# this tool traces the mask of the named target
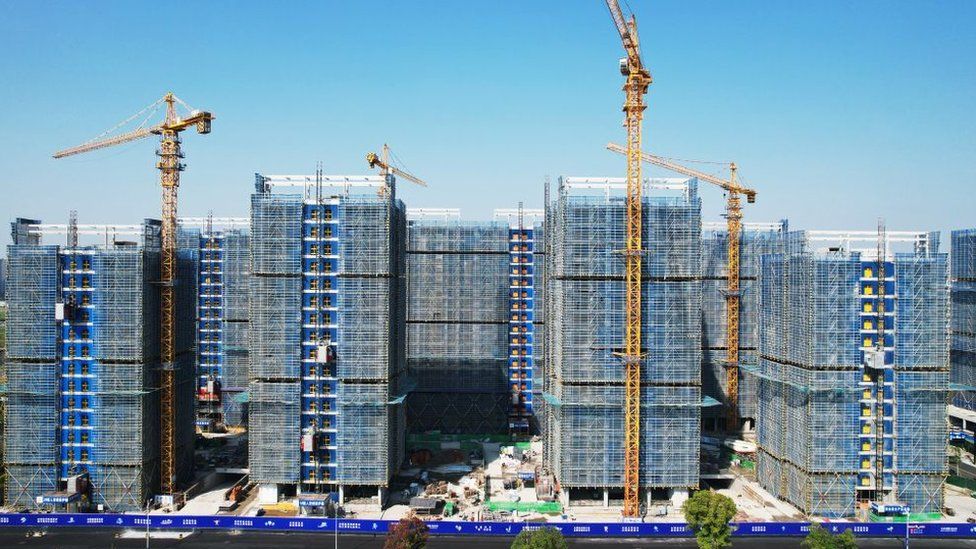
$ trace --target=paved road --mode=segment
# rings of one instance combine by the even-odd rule
[[[200,531],[182,539],[151,539],[150,548],[202,549],[214,547],[225,547],[229,549],[245,549],[269,547],[276,549],[296,549],[327,548],[335,546],[335,537],[319,534],[293,533],[234,533],[209,531]],[[27,537],[26,531],[8,530],[0,531],[0,547],[7,548],[34,547],[46,547],[62,549],[144,548],[146,540],[137,538],[119,539],[115,531],[87,530],[53,530],[40,537]],[[619,548],[640,547],[693,549],[697,547],[693,540],[663,539],[646,540],[626,539],[601,540],[597,539],[582,540],[572,539],[569,544],[572,548],[614,547]],[[460,547],[467,549],[501,549],[510,547],[511,538],[486,538],[434,536],[427,547],[433,549],[444,549]],[[800,548],[799,538],[749,538],[735,540],[733,548],[758,549]],[[338,547],[345,549],[372,549],[383,547],[383,537],[345,535],[338,538]],[[929,549],[976,548],[976,540],[912,540],[911,547]],[[903,547],[901,540],[883,539],[863,539],[858,542],[860,548],[882,549]]]
[[[967,478],[976,478],[976,465],[963,461],[958,464],[959,477],[960,476]],[[949,467],[952,469],[952,466]]]

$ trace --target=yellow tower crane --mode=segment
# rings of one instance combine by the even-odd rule
[[[617,0],[605,0],[626,52],[626,58],[620,60],[620,71],[627,78],[623,87],[626,98],[623,108],[627,135],[626,157],[627,161],[626,184],[627,201],[625,261],[626,265],[624,348],[621,356],[625,371],[624,496],[623,516],[635,517],[639,514],[640,468],[640,364],[643,354],[641,342],[641,301],[642,243],[641,165],[642,121],[645,108],[644,97],[652,80],[649,70],[644,67],[640,52],[636,20],[632,15],[629,21],[624,18]]]
[[[173,494],[176,488],[175,389],[175,295],[177,194],[180,173],[186,166],[179,161],[185,156],[181,150],[180,132],[195,126],[197,133],[206,134],[211,132],[212,113],[192,109],[172,93],[168,93],[160,99],[94,139],[78,146],[56,152],[53,157],[57,159],[130,142],[152,135],[160,135],[160,147],[156,152],[158,159],[156,166],[160,171],[162,188],[160,296],[161,302],[160,333],[160,358],[161,362],[160,395],[161,493]],[[105,136],[144,116],[143,124],[135,130],[110,137]],[[144,125],[165,104],[165,116],[163,121],[151,126]],[[181,117],[176,109],[177,102],[189,112]]]
[[[730,179],[724,180],[702,172],[679,165],[668,159],[641,151],[640,158],[647,162],[718,186],[726,191],[727,195],[726,213],[728,238],[727,247],[727,271],[726,312],[727,324],[726,337],[727,355],[726,360],[727,398],[727,430],[734,431],[739,429],[738,398],[739,333],[740,320],[740,247],[741,225],[742,217],[740,195],[745,195],[748,203],[754,203],[757,194],[755,190],[740,185],[737,179],[737,167],[735,163],[729,163]],[[619,145],[610,142],[606,147],[611,151],[627,155],[627,150]]]
[[[382,157],[374,152],[370,152],[365,156],[370,168],[380,167],[383,176],[395,175],[402,178],[424,187],[427,187],[427,183],[413,175],[391,165],[389,160],[390,152],[388,145],[384,144],[382,150],[383,152]],[[380,193],[386,193],[385,186]]]

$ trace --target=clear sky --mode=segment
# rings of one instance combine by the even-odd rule
[[[624,175],[622,158],[604,150],[607,140],[621,140],[620,42],[602,0],[529,1],[197,2],[61,2],[0,0],[0,220],[26,216],[64,224],[69,209],[78,209],[81,223],[129,223],[158,214],[158,185],[151,139],[56,162],[50,153],[90,139],[171,90],[195,107],[211,110],[217,115],[212,135],[186,134],[180,215],[247,215],[254,173],[310,173],[321,160],[329,173],[367,173],[364,155],[387,141],[409,170],[429,181],[429,189],[398,185],[409,207],[460,207],[466,218],[487,218],[496,207],[541,207],[543,178],[564,175]],[[744,180],[760,190],[759,203],[746,209],[747,220],[768,221],[787,217],[796,228],[871,229],[882,214],[891,229],[949,229],[976,225],[976,3],[964,1],[820,2],[628,0],[638,19],[645,59],[654,76],[644,129],[646,150],[680,158],[738,161]],[[703,187],[705,220],[718,220],[724,203],[718,188]],[[9,244],[9,230],[2,229],[0,244]]]

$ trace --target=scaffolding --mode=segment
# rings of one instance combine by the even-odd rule
[[[726,349],[727,314],[726,309],[728,236],[725,222],[719,223],[703,223],[702,256],[702,345],[703,349],[702,382],[704,394],[724,404],[727,400]],[[741,365],[752,366],[757,364],[758,332],[758,310],[759,296],[758,279],[761,257],[766,254],[782,252],[787,225],[785,220],[778,223],[744,223],[741,231],[740,260],[740,318],[739,356]],[[747,369],[740,368],[738,392],[739,417],[756,419],[756,379],[750,376]],[[703,416],[718,419],[724,417],[722,406],[702,408]]]
[[[408,369],[416,386],[408,398],[408,431],[418,433],[434,430],[456,434],[506,433],[509,401],[507,368],[509,321],[509,279],[508,224],[497,222],[464,222],[460,220],[437,220],[419,216],[408,221],[407,268],[408,302],[407,333]]]
[[[197,343],[195,385],[197,403],[195,425],[203,431],[209,431],[220,426],[240,426],[246,423],[246,407],[238,404],[242,393],[246,393],[248,374],[248,315],[250,268],[250,235],[248,229],[242,229],[250,220],[245,218],[181,218],[178,236],[178,247],[192,251],[196,267],[196,278],[199,291],[196,297],[196,339]]]
[[[143,242],[113,241],[102,246],[77,244],[77,227],[24,223],[14,234],[27,243],[10,246],[11,267],[11,349],[15,351],[9,368],[6,465],[11,476],[6,500],[30,508],[40,508],[43,495],[64,488],[69,476],[87,472],[91,480],[91,503],[113,511],[141,510],[158,485],[158,433],[159,407],[155,380],[159,357],[158,337],[159,299],[154,285],[159,261],[159,222],[148,221],[142,226],[117,226],[110,233],[140,235]],[[191,315],[195,291],[192,256],[182,249],[177,257],[179,318],[176,341],[177,399],[177,473],[181,481],[187,480],[192,470],[193,435],[192,431],[193,329]],[[42,234],[69,234],[70,247],[40,245]],[[106,227],[84,226],[84,234],[100,234]]]
[[[405,368],[405,213],[401,202],[372,194],[383,178],[355,178],[363,185],[350,185],[347,177],[337,187],[335,177],[318,173],[314,176],[257,176],[257,191],[252,197],[252,244],[248,328],[250,335],[249,399],[250,458],[252,479],[259,483],[297,484],[301,492],[331,492],[342,486],[385,486],[402,459],[403,408],[397,395]],[[304,194],[274,193],[276,187],[304,187]]]
[[[620,357],[624,308],[624,263],[619,252],[625,237],[625,205],[621,180],[590,178],[562,178],[556,203],[548,205],[546,255],[547,280],[546,377],[542,408],[546,418],[546,458],[563,487],[619,489],[623,486],[624,370]],[[646,347],[641,366],[641,485],[647,488],[697,488],[699,475],[702,340],[701,319],[701,238],[700,201],[695,180],[646,180],[642,211],[645,247],[642,293],[642,338]]]
[[[224,306],[225,310],[224,333],[224,364],[222,389],[224,393],[222,400],[224,422],[228,425],[237,427],[247,425],[248,380],[250,363],[249,346],[249,336],[250,322],[249,314],[251,237],[249,229],[236,229],[224,231]]]
[[[256,483],[296,483],[299,479],[301,450],[296,442],[300,439],[300,392],[301,386],[299,382],[275,382],[251,381],[249,388],[249,464],[250,474]]]
[[[758,383],[758,444],[757,476],[764,487],[810,514],[834,518],[855,515],[873,501],[910,503],[913,512],[942,512],[941,486],[947,470],[945,447],[949,438],[944,410],[948,394],[947,261],[931,238],[893,233],[916,245],[912,253],[892,253],[882,231],[874,235],[877,251],[852,249],[847,242],[867,238],[853,233],[790,233],[786,239],[786,252],[764,256],[761,261],[758,365],[744,367]],[[842,235],[842,245],[815,250],[815,242]]]
[[[8,271],[7,294],[8,311],[7,332],[7,357],[12,360],[20,358],[29,359],[54,359],[57,355],[57,329],[53,304],[59,296],[58,246],[13,245],[8,247]]]
[[[951,374],[952,382],[971,387],[976,386],[976,229],[951,231]],[[953,402],[957,406],[970,410],[976,410],[976,392],[967,391],[956,393]]]

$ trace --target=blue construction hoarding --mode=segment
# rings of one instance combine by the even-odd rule
[[[384,534],[397,521],[358,519],[336,519],[304,517],[249,517],[227,516],[154,515],[114,514],[0,514],[0,528],[148,528],[165,530],[214,529],[261,531],[341,532],[347,534]],[[648,522],[581,523],[575,522],[540,524],[485,522],[432,521],[427,523],[433,535],[513,536],[522,530],[549,526],[559,529],[565,536],[580,537],[689,537],[693,534],[684,523]],[[735,525],[735,536],[748,537],[805,536],[811,524],[807,522],[749,522]],[[922,538],[976,538],[976,524],[960,523],[922,523],[910,525],[910,536]],[[822,525],[830,531],[840,532],[850,528],[857,537],[905,537],[905,525],[888,523],[855,523],[829,522]]]

